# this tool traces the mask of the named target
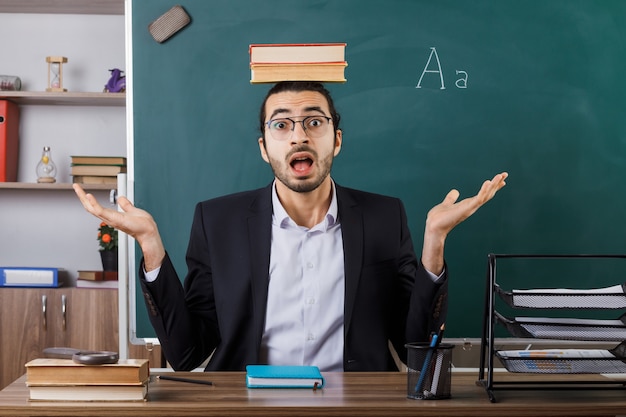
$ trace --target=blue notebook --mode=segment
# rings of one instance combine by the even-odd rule
[[[248,388],[323,388],[325,381],[320,371],[317,366],[295,366],[273,365],[247,365],[246,383]]]

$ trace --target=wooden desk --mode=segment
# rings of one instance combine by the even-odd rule
[[[64,416],[154,417],[197,416],[333,416],[481,416],[532,417],[553,416],[613,416],[626,413],[626,390],[554,391],[508,391],[498,393],[499,403],[491,403],[484,389],[476,385],[477,374],[453,373],[452,399],[432,401],[406,399],[406,373],[324,373],[328,384],[323,390],[283,389],[246,389],[245,374],[240,372],[225,373],[176,373],[176,375],[191,378],[202,378],[213,381],[213,386],[158,380],[150,384],[149,401],[124,403],[32,402],[27,401],[28,394],[24,375],[0,392],[0,416]]]

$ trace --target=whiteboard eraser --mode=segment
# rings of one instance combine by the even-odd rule
[[[191,19],[182,6],[176,5],[154,21],[148,26],[148,29],[153,38],[160,43],[164,42],[182,29],[190,23]]]

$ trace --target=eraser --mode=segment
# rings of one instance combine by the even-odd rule
[[[164,42],[182,29],[190,23],[191,19],[182,6],[176,5],[169,10],[150,24],[148,27],[150,33],[155,40],[160,43]]]

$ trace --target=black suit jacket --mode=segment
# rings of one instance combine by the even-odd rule
[[[272,211],[271,186],[264,188],[226,196],[202,202],[196,206],[186,258],[188,273],[182,286],[167,255],[155,282],[147,283],[143,275],[143,262],[139,272],[150,319],[162,346],[166,358],[175,370],[189,370],[198,366],[213,352],[206,370],[245,370],[245,365],[257,363],[266,310],[270,253]],[[336,185],[338,204],[338,216],[342,229],[345,270],[344,349],[344,371],[384,371],[397,369],[387,343],[391,341],[401,359],[406,358],[404,343],[423,341],[444,322],[447,309],[447,276],[435,284],[416,258],[403,205],[399,199],[353,190]]]

